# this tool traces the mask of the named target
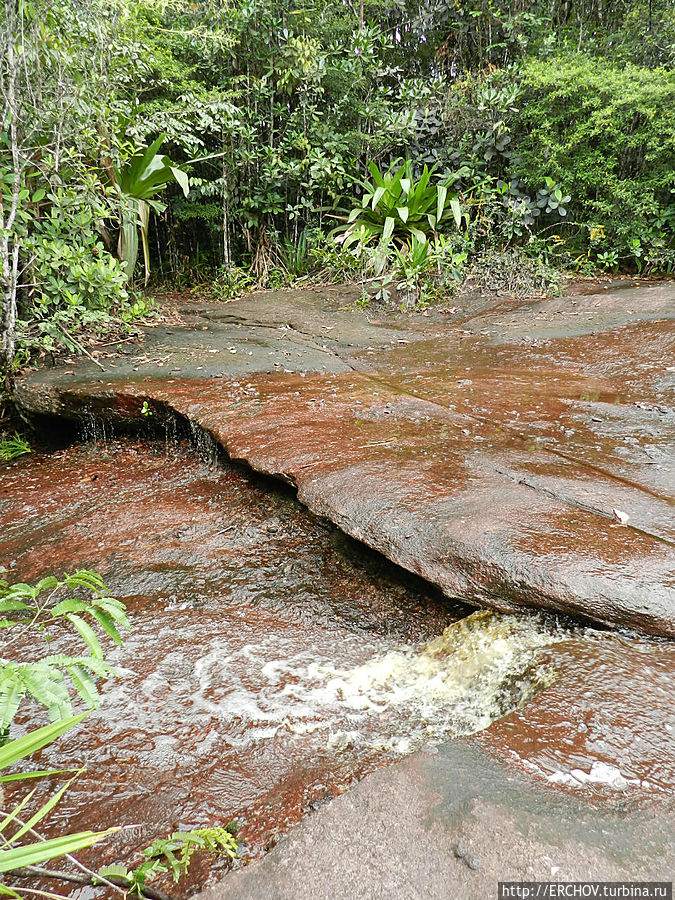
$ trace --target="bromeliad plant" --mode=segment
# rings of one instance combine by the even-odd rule
[[[149,147],[138,150],[120,169],[110,168],[109,174],[120,195],[121,209],[121,225],[118,246],[118,254],[125,266],[128,279],[132,280],[138,254],[138,234],[140,230],[144,261],[146,286],[149,279],[150,269],[148,234],[150,210],[161,213],[167,206],[155,198],[173,179],[178,183],[187,198],[189,191],[189,180],[186,173],[172,163],[168,156],[158,153],[166,137],[163,133]]]
[[[459,229],[462,221],[462,210],[458,194],[452,190],[453,179],[434,181],[434,172],[425,165],[419,180],[415,178],[412,160],[393,162],[386,172],[381,172],[376,164],[371,162],[368,167],[373,178],[373,183],[362,182],[364,193],[360,202],[349,214],[346,224],[335,229],[336,239],[346,248],[356,243],[366,246],[376,241],[375,270],[378,275],[383,271],[393,248],[403,249],[411,246],[414,239],[420,245],[451,223]]]
[[[110,596],[99,575],[82,569],[59,580],[53,576],[46,577],[33,586],[23,583],[10,585],[0,580],[0,628],[6,632],[0,653],[0,743],[6,735],[23,698],[28,696],[46,708],[53,722],[72,714],[68,679],[87,707],[94,708],[100,703],[96,680],[109,678],[115,671],[104,658],[103,650],[95,629],[99,629],[116,644],[122,644],[120,630],[129,627],[125,604]],[[27,634],[41,633],[47,642],[53,638],[53,631],[64,626],[72,629],[84,643],[88,653],[75,656],[64,654],[49,654],[29,662],[22,662],[12,658],[12,651]]]

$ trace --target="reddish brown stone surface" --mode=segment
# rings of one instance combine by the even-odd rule
[[[299,498],[314,511],[454,597],[508,611],[533,606],[578,614],[598,622],[670,637],[675,636],[675,286],[667,283],[547,301],[503,302],[494,310],[448,322],[438,315],[410,320],[378,318],[315,292],[262,295],[232,304],[193,309],[193,325],[152,335],[137,356],[112,362],[103,377],[82,366],[75,377],[59,371],[39,373],[22,384],[22,399],[28,410],[74,417],[101,416],[128,425],[141,422],[140,407],[146,399],[154,409],[152,424],[159,425],[175,413],[213,435],[230,456],[297,486]],[[618,524],[614,508],[629,516],[628,525]]]
[[[88,568],[100,573],[110,591],[127,606],[131,626],[120,649],[103,639],[106,656],[119,673],[101,684],[101,706],[39,757],[42,768],[85,767],[43,827],[48,836],[136,823],[81,855],[92,867],[124,861],[130,868],[141,863],[140,850],[177,829],[239,822],[243,857],[256,856],[307,813],[399,754],[382,746],[391,736],[376,714],[360,723],[364,741],[330,752],[330,733],[354,727],[350,708],[322,699],[320,688],[330,677],[312,679],[311,666],[348,670],[403,644],[417,646],[469,611],[425,592],[425,586],[306,512],[287,490],[272,490],[268,482],[234,466],[206,467],[188,446],[165,448],[126,440],[74,447],[50,454],[32,453],[0,468],[0,580],[36,582],[44,576]],[[48,651],[33,634],[11,652],[16,661],[58,652],[79,655],[83,645],[68,629],[54,632]],[[225,857],[200,856],[178,888],[169,879],[164,886],[174,897],[186,897],[210,875],[222,875],[229,869]],[[46,711],[25,699],[14,731],[46,724]],[[44,802],[64,780],[57,777],[38,782],[36,803]],[[72,897],[72,886],[46,883],[41,887]],[[15,786],[17,800],[26,794],[24,783]]]

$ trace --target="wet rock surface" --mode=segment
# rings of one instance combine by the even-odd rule
[[[106,642],[106,654],[119,673],[102,686],[102,704],[78,729],[41,754],[57,768],[88,763],[50,818],[48,836],[121,824],[138,823],[81,856],[94,866],[125,860],[134,866],[141,848],[177,829],[239,822],[244,857],[261,855],[269,841],[372,769],[401,754],[394,746],[412,731],[393,716],[386,725],[379,719],[379,703],[369,704],[366,683],[353,708],[328,687],[335,680],[394,649],[419,646],[470,611],[450,603],[305,511],[289,493],[231,465],[207,467],[190,448],[123,441],[76,447],[48,455],[32,454],[0,468],[0,576],[11,583],[89,567],[100,573],[113,594],[127,604],[131,627],[120,650]],[[188,881],[169,893],[179,896],[228,869],[223,858],[198,858]],[[26,701],[16,733],[47,722],[45,712]],[[50,644],[49,652],[78,652],[79,642],[66,632]],[[40,797],[46,801],[60,780],[39,784]],[[35,658],[34,640],[25,646],[25,659]],[[432,719],[421,716],[417,728],[421,735]],[[344,739],[331,751],[330,736]]]
[[[397,897],[407,900],[453,897],[480,900],[497,896],[498,881],[550,882],[591,881],[670,881],[675,859],[672,840],[672,806],[662,806],[660,817],[635,808],[598,808],[586,802],[545,791],[513,773],[465,741],[442,745],[434,756],[422,753],[374,774],[298,827],[262,860],[228,877],[227,881],[199,895],[200,900],[257,900],[262,897],[278,900],[368,898],[374,900]]]
[[[139,848],[177,828],[240,822],[243,863],[279,846],[265,861],[228,875],[224,860],[197,856],[187,883],[162,885],[175,897],[227,876],[208,896],[294,897],[491,897],[500,878],[667,878],[675,783],[675,645],[670,641],[547,620],[530,614],[505,617],[452,604],[306,511],[284,488],[230,464],[207,467],[187,446],[100,440],[47,455],[32,454],[0,467],[0,561],[10,582],[83,567],[95,568],[129,609],[131,628],[122,648],[108,654],[120,675],[102,686],[102,706],[40,758],[45,767],[87,766],[52,815],[50,834],[134,822],[139,824],[82,855],[92,866],[121,861],[137,864]],[[44,713],[25,707],[19,729],[44,723]],[[447,745],[448,736],[472,733],[471,744]],[[65,635],[50,650],[75,651]],[[44,801],[57,786],[40,784]]]
[[[0,562],[3,580],[33,582],[44,576],[85,567],[98,571],[115,596],[127,603],[131,627],[120,649],[106,641],[106,655],[119,674],[102,685],[102,703],[78,729],[41,754],[41,763],[52,768],[87,765],[49,818],[49,837],[73,830],[137,823],[83,855],[93,867],[112,862],[140,863],[139,850],[174,830],[239,822],[243,859],[258,856],[293,825],[377,767],[453,736],[474,733],[530,700],[555,679],[547,651],[572,639],[576,631],[536,616],[503,616],[454,604],[309,513],[283,487],[230,464],[206,466],[188,446],[101,441],[47,455],[34,453],[0,466]],[[55,634],[48,650],[30,635],[12,658],[28,661],[47,652],[78,654],[79,641],[67,630]],[[228,871],[225,859],[200,856],[188,881],[169,891],[177,897]],[[46,712],[26,701],[14,733],[45,723]],[[58,779],[38,783],[43,802],[54,791]],[[650,722],[656,711],[650,705],[642,720]]]
[[[170,428],[175,413],[212,435],[232,457],[295,485],[302,503],[402,566],[438,586],[449,596],[505,611],[536,607],[577,614],[596,622],[673,638],[675,631],[675,284],[667,282],[540,301],[501,300],[482,309],[407,318],[381,317],[357,308],[345,289],[260,294],[231,304],[185,306],[186,326],[151,329],[135,352],[107,361],[105,374],[89,363],[34,374],[21,384],[21,398],[28,411],[81,419],[106,417],[128,427],[140,423],[142,402],[152,405],[152,426]]]

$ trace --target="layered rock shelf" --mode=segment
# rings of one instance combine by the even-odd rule
[[[28,415],[76,420],[107,420],[124,427],[171,428],[175,417],[214,438],[232,458],[294,485],[305,506],[456,599],[505,611],[542,608],[665,637],[675,634],[675,283],[602,289],[551,300],[500,300],[446,313],[398,317],[359,308],[345,288],[258,294],[231,304],[186,304],[179,309],[183,324],[148,329],[140,346],[125,345],[95,366],[92,362],[40,370],[20,382],[20,399]]]

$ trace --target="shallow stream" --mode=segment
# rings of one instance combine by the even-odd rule
[[[88,764],[51,819],[52,832],[138,823],[82,857],[96,863],[133,860],[133,852],[176,829],[239,822],[244,857],[259,855],[294,823],[376,767],[453,737],[479,732],[507,715],[495,728],[502,728],[504,753],[567,790],[572,770],[590,773],[571,786],[670,791],[675,781],[668,704],[668,676],[673,659],[665,643],[605,634],[542,616],[501,616],[452,603],[307,512],[290,493],[233,465],[206,466],[190,448],[117,441],[28,456],[0,469],[0,562],[10,583],[87,567],[101,573],[113,594],[127,604],[132,626],[122,648],[108,653],[119,674],[102,688],[102,707],[43,756],[52,765]],[[577,707],[559,672],[580,672],[587,667],[581,699],[616,732],[604,735],[607,753],[593,756],[576,745],[569,765],[559,748],[571,747],[568,731],[546,741],[551,729],[565,721],[577,735]],[[612,682],[612,658],[634,653],[647,680],[641,701],[628,695],[624,670]],[[225,862],[206,857],[195,864],[179,895],[224,873]],[[593,700],[593,672],[604,665],[606,700]],[[43,714],[26,706],[18,728],[44,721]],[[69,648],[66,635],[50,646],[55,652]],[[627,743],[644,742],[632,755],[624,752]],[[92,892],[69,890],[66,895],[83,898]]]

